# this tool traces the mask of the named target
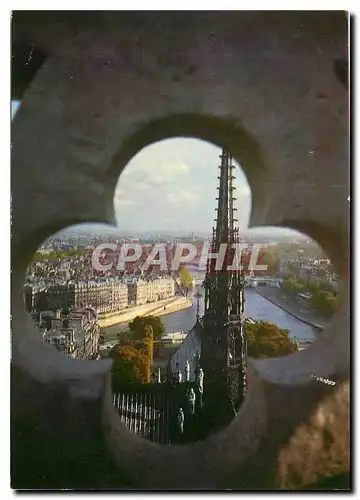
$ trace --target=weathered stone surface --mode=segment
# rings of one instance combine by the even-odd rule
[[[20,43],[34,43],[49,56],[27,89],[12,128],[12,255],[13,373],[12,417],[16,430],[13,434],[13,487],[41,484],[41,466],[32,468],[31,477],[18,469],[31,455],[31,448],[21,449],[21,440],[42,436],[68,450],[58,456],[55,446],[46,448],[47,487],[84,487],[84,481],[106,487],[128,487],[129,481],[108,479],[102,469],[90,468],[88,472],[57,475],[56,471],[64,465],[64,456],[79,457],[78,439],[83,418],[89,420],[86,440],[94,435],[93,449],[83,448],[83,454],[113,457],[133,475],[132,487],[155,488],[290,488],[348,467],[348,435],[335,431],[346,416],[347,399],[313,383],[312,374],[345,380],[349,379],[349,302],[347,294],[349,168],[348,163],[348,94],[333,70],[336,59],[347,59],[347,20],[344,12],[298,13],[227,12],[218,13],[21,13],[14,17],[14,38]],[[110,394],[104,390],[109,363],[70,361],[43,344],[23,308],[22,290],[23,272],[32,254],[47,236],[62,228],[78,222],[114,222],[112,199],[117,178],[130,158],[144,146],[161,138],[184,135],[202,138],[230,148],[247,175],[253,192],[252,225],[283,225],[304,231],[320,243],[333,261],[344,287],[342,305],[330,326],[309,350],[278,360],[263,360],[252,364],[249,396],[231,427],[201,443],[181,447],[161,448],[130,433],[120,425],[111,407]],[[323,427],[311,420],[314,410],[335,419],[329,431],[335,442],[326,449]],[[301,443],[314,434],[323,436],[322,444],[313,450],[314,460],[308,462]],[[53,428],[46,423],[54,419],[54,393],[62,411]],[[36,430],[24,424],[36,414]],[[332,467],[336,450],[341,468]],[[97,439],[102,431],[108,447]],[[312,464],[311,471],[301,466],[305,462]],[[330,405],[325,397],[336,398]],[[46,453],[38,446],[38,454]]]
[[[341,474],[350,470],[350,418],[349,411],[350,397],[348,384],[342,384],[332,396],[326,399],[315,412],[308,423],[301,425],[292,436],[288,444],[280,452],[278,460],[278,475],[280,488],[300,488],[310,484],[314,484],[322,478]]]

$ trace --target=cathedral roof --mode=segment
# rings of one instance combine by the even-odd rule
[[[203,327],[201,323],[197,322],[187,335],[183,342],[172,356],[170,363],[172,371],[175,371],[177,368],[177,363],[180,370],[184,375],[185,369],[186,361],[189,361],[190,367],[190,380],[194,380],[195,376],[195,355],[201,355],[202,337]]]

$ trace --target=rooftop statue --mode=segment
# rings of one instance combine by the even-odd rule
[[[176,366],[175,379],[177,383],[181,383],[182,381],[182,375],[179,365],[178,361],[176,364]]]
[[[199,368],[199,369],[196,376],[196,384],[197,388],[200,393],[203,393],[203,385],[204,373],[202,369],[203,368]]]
[[[203,385],[204,373],[201,367],[199,369],[196,375],[196,386],[198,393],[198,403],[201,408],[203,404]]]
[[[195,413],[195,406],[196,396],[193,388],[191,388],[188,393],[188,396],[189,410],[192,415]]]
[[[183,434],[184,428],[184,413],[182,408],[179,408],[179,411],[177,415],[177,425],[181,434]]]
[[[188,360],[186,360],[185,365],[185,382],[189,382],[190,380],[190,365]]]

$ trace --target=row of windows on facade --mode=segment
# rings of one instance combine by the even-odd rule
[[[175,294],[175,281],[170,277],[169,279],[160,279],[147,282],[146,281],[136,282],[127,285],[115,281],[111,281],[106,283],[100,283],[96,288],[93,282],[88,288],[85,282],[82,288],[75,287],[74,284],[59,284],[51,286],[41,292],[37,292],[31,287],[25,288],[25,300],[27,310],[42,309],[36,305],[43,301],[46,305],[42,307],[52,309],[70,307],[79,307],[90,305],[100,312],[115,312],[126,308],[130,305],[139,305],[159,300],[173,297]]]

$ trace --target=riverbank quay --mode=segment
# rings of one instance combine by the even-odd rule
[[[110,315],[100,315],[99,320],[100,327],[104,328],[130,322],[137,316],[146,316],[151,315],[160,316],[173,313],[188,308],[192,306],[192,301],[182,296],[180,297],[174,297],[170,299],[164,299],[157,302],[149,303],[129,308]]]
[[[292,316],[300,321],[313,327],[320,331],[322,331],[330,320],[310,309],[307,309],[306,306],[301,306],[292,299],[284,295],[284,290],[278,288],[262,287],[261,288],[257,287],[256,292],[260,295]]]

